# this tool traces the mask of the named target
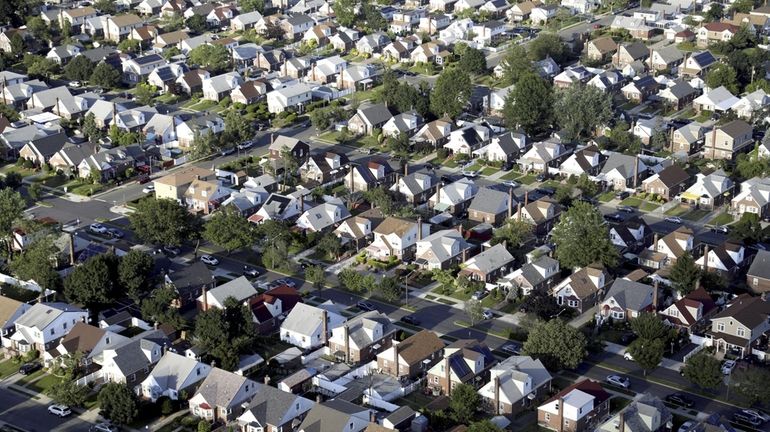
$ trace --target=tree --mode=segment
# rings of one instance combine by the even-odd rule
[[[14,56],[18,57],[25,52],[26,44],[24,39],[19,32],[14,32],[10,40],[10,44],[11,52]]]
[[[701,352],[689,358],[683,367],[682,372],[685,378],[702,389],[716,389],[723,381],[724,376],[721,371],[721,362],[706,352]]]
[[[714,22],[718,21],[722,19],[724,15],[724,8],[721,4],[717,3],[711,3],[710,7],[705,15],[705,20],[710,22]]]
[[[480,396],[473,386],[464,383],[456,386],[452,389],[449,405],[455,420],[459,423],[467,424],[472,420],[478,408],[481,401]]]
[[[15,222],[21,217],[26,206],[26,203],[20,194],[20,193],[8,187],[0,188],[0,238],[10,234]]]
[[[61,278],[54,266],[54,258],[58,250],[56,248],[53,243],[52,237],[46,236],[38,239],[26,247],[20,255],[11,261],[10,267],[13,272],[19,279],[26,280],[34,280],[37,284],[46,289],[57,290],[61,285]]]
[[[211,432],[211,423],[206,420],[200,420],[197,425],[197,432]]]
[[[90,392],[89,386],[79,386],[70,376],[69,378],[58,381],[46,390],[46,395],[50,397],[54,403],[61,404],[71,407],[79,407],[84,405]]]
[[[641,366],[643,370],[643,374],[646,376],[647,371],[656,367],[659,365],[662,359],[665,346],[665,343],[663,339],[656,339],[650,340],[641,338],[634,341],[629,345],[628,350],[635,362]]]
[[[280,151],[280,155],[283,169],[282,179],[284,188],[288,185],[293,183],[295,175],[300,165],[299,161],[294,154],[287,146],[283,146]]]
[[[224,308],[211,308],[198,314],[195,325],[195,333],[196,341],[214,357],[218,360],[219,366],[231,371],[236,369],[238,365],[238,355],[242,353],[250,346],[255,334],[255,330],[250,309],[230,296],[224,303]]]
[[[168,286],[164,286],[155,289],[152,293],[141,301],[141,313],[143,318],[149,322],[154,323],[162,323],[170,326],[175,329],[179,329],[183,327],[184,321],[177,308],[171,306],[172,302],[178,299],[177,293],[173,287]]]
[[[313,265],[305,268],[305,279],[314,287],[319,290],[322,288],[325,281],[326,280],[324,268],[318,265]]]
[[[765,175],[770,169],[770,164],[767,158],[760,157],[757,153],[748,154],[742,153],[736,157],[736,170],[742,179],[749,179],[755,177],[760,177]],[[763,145],[768,142],[768,138],[763,138]]]
[[[514,44],[508,50],[501,62],[503,70],[503,82],[508,85],[516,84],[522,76],[530,73],[534,73],[534,69],[532,63],[528,58],[528,54],[524,45]]]
[[[474,299],[470,299],[465,302],[465,306],[464,308],[467,315],[471,322],[471,326],[473,326],[477,323],[483,320],[484,308],[481,301]]]
[[[535,39],[529,44],[528,49],[529,58],[533,61],[538,61],[550,57],[558,63],[562,63],[567,58],[567,50],[559,35],[548,32],[541,32],[536,39]]]
[[[739,221],[731,225],[731,229],[729,234],[730,238],[747,243],[755,243],[763,240],[764,236],[762,227],[757,214],[745,212]]]
[[[440,74],[430,95],[430,104],[431,110],[436,116],[441,117],[444,115],[454,118],[462,112],[470,98],[472,89],[472,85],[469,74],[458,68],[447,68]]]
[[[27,192],[30,197],[34,200],[38,200],[39,199],[42,188],[40,184],[41,183],[33,183],[27,187]]]
[[[523,348],[524,352],[528,355],[538,357],[549,370],[574,369],[581,363],[587,354],[585,336],[581,331],[566,324],[563,320],[556,319],[545,322],[539,322],[531,329]]]
[[[140,83],[135,87],[135,91],[134,95],[138,104],[143,105],[148,105],[152,104],[153,99],[156,94],[158,89],[154,86],[150,84],[144,83]]]
[[[493,243],[507,242],[508,247],[517,248],[528,239],[531,237],[532,231],[532,225],[516,219],[508,219],[504,225],[493,232]]]
[[[238,143],[253,139],[255,131],[254,129],[253,122],[249,121],[236,110],[230,109],[224,119],[225,127],[224,131],[225,135],[225,139],[222,140]]]
[[[141,41],[134,39],[126,39],[117,44],[117,49],[122,52],[131,53],[138,53],[141,48]]]
[[[556,255],[562,266],[568,268],[574,268],[583,267],[599,261],[608,267],[614,267],[618,261],[618,251],[610,240],[608,229],[600,212],[590,204],[583,202],[578,202],[563,213],[558,224],[552,230],[552,238],[556,246]]]
[[[397,301],[401,297],[402,291],[401,285],[398,278],[388,276],[384,276],[379,282],[377,286],[377,290],[382,297],[387,301],[392,303]]]
[[[583,196],[594,196],[598,191],[598,185],[586,174],[581,174],[578,178],[575,186],[582,191]]]
[[[342,246],[339,238],[334,235],[330,233],[320,238],[316,247],[318,251],[327,256],[335,260],[338,258],[342,250]]]
[[[24,57],[23,63],[27,70],[27,74],[48,79],[47,78],[58,71],[59,65],[54,61],[45,57],[31,54],[25,54]]]
[[[692,255],[688,253],[685,253],[677,259],[670,272],[669,279],[672,283],[673,288],[683,295],[688,294],[696,288],[695,285],[701,275],[701,270],[696,264]]]
[[[218,73],[227,69],[229,65],[230,59],[229,53],[224,45],[213,45],[203,44],[191,50],[188,55],[189,62],[212,71],[212,73]]]
[[[757,90],[762,90],[766,92],[766,93],[770,93],[770,82],[765,79],[756,79],[755,81],[748,84],[744,90],[748,93],[752,93]]]
[[[638,338],[643,340],[666,339],[668,333],[668,329],[661,319],[654,313],[643,313],[631,321],[631,328]]]
[[[730,65],[723,63],[718,63],[710,69],[706,76],[706,83],[709,88],[714,89],[724,85],[731,93],[735,94],[739,93],[738,83],[736,70]]]
[[[69,302],[85,304],[88,308],[97,307],[108,303],[115,298],[118,287],[117,283],[118,279],[117,271],[118,259],[114,254],[101,254],[90,258],[72,271],[64,281],[64,293]]]
[[[149,199],[140,201],[137,205],[135,211],[129,215],[131,229],[144,241],[159,245],[179,246],[185,241],[193,238],[199,231],[200,220],[190,213],[187,209],[175,201],[166,199]]]
[[[536,289],[531,292],[523,301],[521,307],[526,311],[544,320],[549,320],[554,318],[561,310],[561,308],[554,297],[550,295],[544,290]]]
[[[207,25],[206,18],[202,15],[195,14],[188,18],[185,23],[188,29],[192,32],[196,34],[201,34],[206,31]]]
[[[529,135],[539,135],[550,128],[553,111],[552,89],[549,83],[535,73],[523,75],[514,88],[505,98],[503,113],[506,122],[511,128],[522,127]]]
[[[100,415],[118,425],[125,425],[130,423],[135,419],[138,414],[138,406],[135,394],[124,384],[114,383],[106,383],[100,390],[97,398],[100,409]]]
[[[257,11],[264,14],[265,4],[264,0],[243,0],[238,4],[242,9],[241,13]]]
[[[20,117],[19,113],[15,110],[10,105],[0,104],[0,116],[4,117],[11,122],[19,121]]]
[[[483,74],[486,70],[486,58],[481,50],[470,47],[466,47],[461,56],[459,62],[459,67],[465,72],[469,74],[477,74],[475,75]]]
[[[65,76],[70,80],[87,81],[92,74],[93,69],[93,65],[87,57],[80,55],[82,56],[77,56],[70,60],[68,64],[63,69]]]
[[[26,24],[27,29],[32,35],[36,39],[43,41],[47,41],[51,39],[50,28],[40,16],[33,16],[28,18]]]
[[[97,0],[94,4],[94,8],[101,12],[103,14],[108,14],[113,15],[117,12],[115,4],[113,0]]]
[[[263,248],[262,259],[263,265],[272,269],[285,268],[289,265],[288,244],[282,239],[278,239],[273,241]]]
[[[91,83],[105,89],[109,89],[119,86],[121,75],[119,71],[105,62],[99,62],[93,70],[90,79]]]
[[[485,420],[475,422],[470,424],[466,432],[502,432],[504,431],[489,420],[485,419]]]
[[[231,207],[228,206],[216,212],[204,225],[203,238],[212,243],[224,249],[228,254],[233,251],[246,248],[254,245],[257,239],[256,232],[253,224]]]
[[[140,299],[149,292],[151,285],[150,275],[153,268],[154,262],[151,256],[139,250],[132,249],[125,255],[121,257],[118,266],[118,282],[128,295],[131,298],[138,304]]]
[[[609,93],[605,93],[594,86],[574,85],[557,94],[554,110],[559,127],[568,131],[570,139],[585,139],[591,137],[596,128],[608,123],[611,119],[613,114],[611,97]]]
[[[770,386],[767,385],[770,383],[770,371],[760,367],[753,366],[746,368],[739,368],[733,371],[729,384],[733,390],[745,398],[750,406],[757,403],[770,400]]]
[[[101,128],[96,124],[95,117],[94,113],[90,113],[83,119],[83,123],[81,129],[85,137],[91,141],[94,142],[98,141],[103,136],[103,132]]]
[[[361,16],[363,17],[365,26],[370,30],[377,31],[385,29],[388,25],[386,20],[380,12],[380,8],[375,6],[368,0],[362,0],[361,5]]]
[[[448,269],[436,269],[432,271],[431,278],[434,281],[439,283],[443,290],[444,294],[449,294],[455,290],[455,277],[452,271]]]
[[[342,26],[346,27],[350,27],[354,25],[356,20],[356,16],[355,7],[357,3],[355,0],[337,0],[334,2],[333,9],[336,17],[336,21]]]
[[[213,134],[210,130],[203,134],[196,130],[193,137],[193,141],[190,147],[189,152],[190,157],[194,159],[198,159],[206,157],[214,152],[214,144],[215,138]]]
[[[384,215],[393,215],[394,207],[393,199],[389,192],[384,187],[376,187],[363,192],[363,196],[366,201],[370,203],[373,208],[378,208]]]

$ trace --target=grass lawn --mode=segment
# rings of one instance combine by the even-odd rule
[[[664,213],[669,216],[681,216],[691,210],[688,206],[680,206],[682,205],[671,208]]]
[[[548,180],[542,184],[543,186],[548,187],[555,189],[559,187],[562,184],[558,181],[554,180]]]
[[[683,220],[684,219],[692,221],[697,221],[701,219],[711,212],[707,210],[699,209],[695,209],[683,216]]]
[[[476,163],[474,163],[469,166],[465,168],[465,170],[472,171],[476,171],[481,169],[481,167]]]
[[[486,308],[493,308],[498,302],[498,301],[494,299],[492,295],[487,295],[486,297],[482,299],[482,306]]]
[[[58,188],[70,181],[66,176],[52,175],[44,178],[41,178],[39,182],[43,185],[52,188]]]
[[[521,177],[517,179],[518,183],[529,185],[535,182],[536,180],[536,176],[534,175],[529,174]]]
[[[694,120],[701,123],[707,121],[711,119],[712,113],[709,111],[702,111],[701,113],[696,116]]]
[[[394,402],[400,405],[407,405],[416,411],[422,411],[428,404],[435,399],[426,395],[419,391],[415,391]]]
[[[641,211],[650,212],[660,207],[660,204],[655,203],[646,201],[644,201],[639,208]]]
[[[454,159],[446,159],[443,163],[442,165],[445,167],[450,168],[454,168],[458,167],[458,164],[456,160]]]
[[[340,135],[340,132],[336,131],[328,131],[321,134],[321,135],[317,137],[317,140],[322,141],[327,141],[331,143],[337,143],[337,139]]]
[[[200,99],[196,98],[191,98],[179,106],[184,109],[184,108],[188,109],[192,106],[198,104],[196,103],[200,102]]]
[[[502,180],[514,180],[518,179],[521,175],[521,174],[515,171],[512,171],[506,174],[501,177]]]
[[[638,208],[642,205],[642,200],[638,198],[634,197],[629,197],[625,199],[619,204],[631,207]]]
[[[721,214],[711,220],[710,223],[713,225],[726,225],[731,223],[734,221],[733,216],[727,213],[721,213]]]
[[[484,168],[483,167],[481,174],[485,176],[489,176],[494,174],[498,172],[500,170],[497,168],[489,166],[488,166]]]
[[[16,165],[11,163],[4,166],[0,168],[0,173],[4,176],[14,172],[19,174],[22,177],[26,177],[31,175],[35,173],[35,169],[27,169]]]
[[[363,91],[358,91],[352,94],[351,98],[356,101],[361,102],[361,101],[377,99],[379,96],[380,88],[374,88],[369,90]]]
[[[612,200],[615,196],[614,192],[610,191],[598,195],[598,200],[603,203],[606,203]]]
[[[105,185],[99,184],[85,183],[79,180],[75,180],[65,185],[68,189],[68,192],[79,195],[84,196],[90,196],[103,190]]]
[[[169,93],[165,93],[165,94],[159,96],[155,98],[155,101],[160,103],[167,104],[173,104],[178,102],[180,98],[180,96]]]
[[[202,111],[209,109],[217,105],[217,102],[209,100],[202,100],[197,103],[191,105],[187,107],[187,108],[191,110]]]
[[[19,379],[16,383],[22,386],[26,386],[33,381],[38,378],[39,378],[45,374],[45,372],[41,370],[39,370],[31,374],[27,375],[26,375]]]
[[[375,137],[367,135],[362,137],[358,140],[361,144],[362,145],[368,147],[379,147],[380,145],[377,141]]]
[[[13,374],[18,371],[19,365],[14,363],[10,360],[0,362],[0,379]]]
[[[45,393],[49,388],[58,383],[62,381],[62,379],[53,375],[47,375],[42,378],[34,382],[27,385],[26,387],[39,393]]]

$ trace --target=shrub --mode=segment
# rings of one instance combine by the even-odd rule
[[[171,414],[175,411],[174,406],[174,405],[171,399],[167,398],[163,398],[163,400],[161,404],[161,413],[163,416],[167,416]]]

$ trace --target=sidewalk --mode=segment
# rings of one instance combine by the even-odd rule
[[[663,357],[660,366],[673,371],[679,372],[684,363]],[[624,346],[610,342],[605,342],[605,351],[621,356],[623,356],[626,350]]]

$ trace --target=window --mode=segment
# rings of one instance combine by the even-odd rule
[[[717,330],[720,332],[724,332],[725,328],[725,324],[721,322],[717,324]]]
[[[564,421],[564,425],[565,427],[569,426],[569,420],[565,419]]]
[[[753,285],[756,285],[754,286],[758,285],[758,278],[754,277],[756,278],[753,278]]]
[[[439,382],[439,378],[438,376],[434,376],[434,383],[438,384]]]
[[[54,328],[51,328],[50,330],[50,334],[53,335],[55,334],[55,332]]]
[[[737,330],[737,336],[741,337],[745,337],[745,329],[741,327],[740,326]]]
[[[545,419],[546,421],[550,421],[550,413],[547,413],[546,411],[545,415]]]

